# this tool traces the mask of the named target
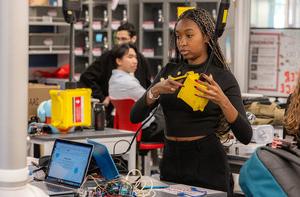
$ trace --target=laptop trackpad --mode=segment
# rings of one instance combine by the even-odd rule
[[[76,194],[76,193],[73,189],[49,183],[41,181],[42,182],[36,182],[30,183],[33,185],[41,189],[47,194],[50,196],[54,196],[68,194]]]

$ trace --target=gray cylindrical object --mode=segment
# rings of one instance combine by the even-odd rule
[[[26,168],[26,143],[27,129],[28,81],[28,1],[12,0],[7,1],[0,1],[0,66],[0,149],[0,170],[13,169],[22,169]]]

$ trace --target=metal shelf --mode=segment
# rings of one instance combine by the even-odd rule
[[[163,30],[163,28],[160,28],[148,29],[143,28],[144,32],[162,32]]]
[[[108,28],[103,28],[105,29],[100,29],[98,30],[96,29],[97,30],[93,29],[93,32],[108,32]]]
[[[69,26],[69,24],[65,22],[51,22],[35,21],[29,21],[29,25],[34,26]]]
[[[29,50],[29,55],[42,55],[57,54],[69,54],[69,50],[54,50],[50,51],[49,49],[49,51],[35,50]]]
[[[145,57],[149,59],[163,59],[163,56],[160,55],[158,56],[146,57],[145,55]]]
[[[29,45],[29,54],[32,55],[52,54],[69,54],[69,46],[63,46],[65,45],[57,46],[35,45]]]
[[[62,8],[62,6],[58,6],[48,5],[32,5],[34,6],[29,6],[29,8]]]

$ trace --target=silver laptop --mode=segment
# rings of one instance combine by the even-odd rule
[[[93,150],[93,145],[71,141],[56,139],[52,150],[51,157],[49,163],[47,174],[45,181],[41,182],[37,182],[31,183],[40,188],[46,192],[50,196],[62,195],[69,194],[75,194],[77,190],[82,184],[85,178],[89,165]]]

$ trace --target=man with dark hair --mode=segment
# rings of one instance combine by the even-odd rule
[[[106,107],[106,112],[107,126],[112,128],[113,124],[113,119],[111,115],[111,112],[113,108],[110,102],[108,94],[108,83],[112,73],[112,70],[116,68],[115,62],[113,60],[112,53],[111,49],[103,54],[98,58],[81,74],[80,81],[80,86],[87,87],[92,89],[92,97],[100,100]],[[142,86],[147,89],[150,84],[151,84],[150,79],[150,66],[148,62],[142,54],[138,52],[137,55],[138,62],[137,69],[134,74],[139,81]],[[116,44],[130,43],[135,44],[137,39],[136,32],[133,25],[129,23],[125,23],[118,28],[116,34]]]
[[[130,23],[126,23],[122,25],[117,29],[116,36],[116,38],[117,44],[130,43],[134,44],[135,43],[137,39],[136,32],[134,26]]]

